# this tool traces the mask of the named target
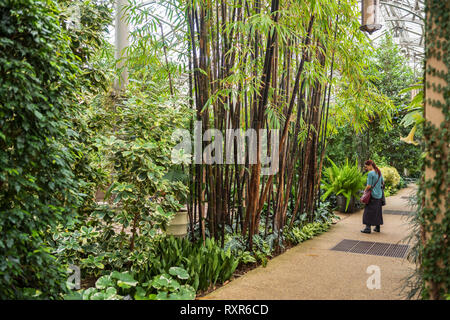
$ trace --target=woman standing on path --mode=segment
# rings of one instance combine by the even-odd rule
[[[383,178],[379,169],[372,160],[367,160],[364,164],[365,170],[369,171],[367,181],[367,185],[365,191],[372,190],[370,200],[368,204],[365,207],[363,215],[363,223],[367,227],[360,232],[367,233],[371,233],[371,226],[375,226],[374,232],[380,232],[380,227],[383,223],[382,210],[382,184],[384,183]]]

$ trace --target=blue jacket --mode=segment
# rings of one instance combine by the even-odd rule
[[[367,181],[367,185],[371,185],[372,186],[371,191],[372,189],[371,196],[376,199],[381,199],[382,197],[382,191],[381,187],[384,180],[382,176],[380,178],[377,182],[378,176],[378,174],[374,171],[370,171],[368,174]],[[378,183],[375,185],[376,182]]]

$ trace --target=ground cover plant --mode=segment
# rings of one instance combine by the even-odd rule
[[[191,286],[179,283],[190,278],[185,270],[179,267],[171,267],[168,274],[157,275],[152,279],[141,284],[134,279],[134,275],[127,272],[120,273],[115,271],[108,275],[104,275],[97,280],[94,287],[73,292],[65,296],[65,300],[121,300],[133,298],[137,300],[191,300],[195,298],[195,290]]]

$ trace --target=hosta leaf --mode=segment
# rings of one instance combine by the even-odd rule
[[[169,292],[162,291],[160,293],[159,291],[157,295],[156,296],[156,300],[169,300],[168,293]]]
[[[117,293],[117,292],[116,288],[113,287],[109,287],[105,292],[105,300],[110,300],[116,297]]]
[[[175,280],[171,279],[168,286],[170,290],[175,291],[179,289],[180,288],[180,284]]]
[[[171,279],[166,275],[162,274],[164,275],[156,276],[154,279],[152,283],[152,286],[157,289],[160,289],[164,287],[168,287]]]
[[[90,300],[105,300],[105,294],[102,292],[98,292],[94,294],[90,297]]]
[[[189,274],[188,273],[185,269],[178,267],[172,267],[169,269],[169,273],[174,276],[176,276],[180,279],[182,279],[184,280],[189,278]]]
[[[106,275],[101,277],[96,281],[95,286],[98,289],[104,289],[108,287],[114,286],[114,281],[112,280],[110,275]]]
[[[98,291],[94,288],[90,288],[86,289],[83,293],[83,300],[90,300],[91,295],[97,292]]]
[[[170,294],[169,299],[172,300],[194,300],[196,295],[195,291],[192,287],[188,286],[182,286],[178,292]]]
[[[127,288],[133,287],[137,285],[138,283],[133,277],[132,275],[127,272],[120,273],[116,271],[111,274],[112,279],[113,278],[118,279],[117,285],[120,287]]]

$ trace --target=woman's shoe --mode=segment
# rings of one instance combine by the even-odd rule
[[[370,234],[371,233],[371,229],[370,228],[366,228],[360,231],[363,233],[367,233]]]
[[[376,226],[373,231],[376,232],[380,232],[380,226]]]

